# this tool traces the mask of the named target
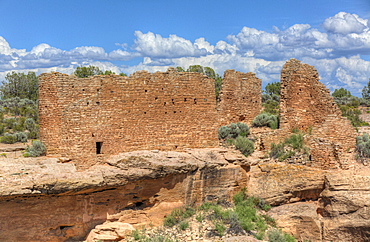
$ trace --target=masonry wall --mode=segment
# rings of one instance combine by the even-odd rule
[[[230,123],[243,122],[250,124],[257,115],[261,112],[262,108],[261,91],[262,93],[262,84],[261,79],[257,78],[255,74],[250,72],[246,73],[239,72],[234,70],[228,70],[224,72],[224,77],[222,87],[220,94],[220,101],[219,105],[220,113],[220,120],[223,126]]]
[[[145,71],[133,73],[130,77],[123,77],[115,75],[105,76],[95,76],[81,79],[58,73],[44,74],[40,75],[40,96],[39,100],[40,114],[40,135],[42,140],[47,146],[48,154],[60,154],[83,162],[95,162],[107,155],[116,154],[122,152],[143,149],[174,150],[189,147],[214,147],[218,145],[217,130],[219,126],[214,89],[214,80],[198,73],[190,73],[170,71],[166,72],[158,72],[151,74]]]
[[[297,60],[291,58],[284,66],[281,73],[280,123],[281,137],[283,133],[289,133],[294,127],[307,133],[312,133],[307,137],[311,151],[311,158],[317,166],[324,168],[346,167],[346,160],[348,160],[355,146],[355,142],[356,132],[349,120],[343,117],[339,108],[332,98],[328,89],[319,80],[319,76],[317,70],[312,66],[304,64]]]

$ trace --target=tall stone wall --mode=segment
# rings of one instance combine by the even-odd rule
[[[261,79],[257,78],[255,74],[250,72],[248,73],[244,73],[233,70],[228,70],[224,72],[224,77],[220,97],[221,100],[219,104],[220,114],[220,119],[223,125],[225,125],[234,122],[244,122],[250,124],[257,115],[261,112],[262,108],[261,91],[262,93],[262,84]]]
[[[348,119],[343,117],[339,108],[332,98],[328,89],[319,80],[319,76],[317,70],[312,66],[304,64],[297,60],[291,58],[284,66],[281,73],[280,123],[281,134],[288,133],[295,128],[310,134],[307,138],[311,149],[311,160],[318,166],[324,168],[329,168],[340,167],[345,168],[347,158],[348,160],[355,146],[356,131]]]
[[[103,76],[95,76],[87,78],[78,78],[58,73],[40,74],[40,95],[39,99],[40,115],[40,137],[47,147],[49,154],[58,154],[82,161],[96,162],[108,155],[117,154],[121,152],[144,149],[172,150],[190,147],[213,147],[218,146],[217,130],[219,126],[214,89],[214,80],[202,74],[170,71],[166,72],[158,72],[151,74],[144,71],[133,73],[130,77],[123,77],[115,75]]]

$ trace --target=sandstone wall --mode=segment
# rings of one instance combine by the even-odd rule
[[[228,70],[224,72],[224,77],[222,87],[220,94],[220,98],[221,100],[219,104],[220,114],[220,118],[223,126],[224,125],[234,122],[244,122],[250,124],[257,115],[261,112],[262,108],[261,91],[262,93],[262,84],[261,79],[257,78],[254,73],[248,72],[249,73],[244,73],[233,70]]]
[[[281,133],[289,133],[292,129],[296,128],[309,134],[307,138],[311,151],[311,158],[317,166],[324,168],[334,168],[338,167],[345,168],[347,159],[350,159],[350,152],[354,151],[356,132],[349,120],[343,117],[339,108],[334,101],[325,85],[319,82],[319,76],[316,69],[312,66],[304,64],[297,60],[291,58],[284,66],[281,73],[280,123]]]
[[[217,130],[219,126],[214,89],[214,80],[198,73],[173,72],[175,71],[150,73],[142,71],[133,74],[129,77],[123,77],[115,75],[105,76],[95,76],[81,79],[58,73],[44,74],[40,75],[40,137],[47,146],[48,154],[59,154],[79,160],[93,162],[98,160],[105,155],[117,154],[121,152],[142,149],[174,150],[189,147],[214,147],[218,145]]]

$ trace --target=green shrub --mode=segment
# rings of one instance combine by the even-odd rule
[[[369,134],[366,134],[366,133],[361,136],[357,136],[356,139],[356,150],[359,156],[359,157],[364,158],[370,158],[370,138]]]
[[[254,150],[254,143],[245,137],[239,136],[235,139],[235,146],[237,150],[241,151],[242,154],[246,156],[250,155]]]
[[[285,144],[287,144],[291,145],[293,149],[300,151],[302,148],[303,150],[304,142],[304,138],[302,133],[296,133],[298,134],[293,134],[289,137],[285,139]]]
[[[187,230],[185,229],[189,228],[189,222],[187,221],[182,221],[181,223],[180,221],[179,228],[182,230]]]
[[[167,215],[169,216],[165,217],[164,222],[164,226],[168,227],[172,227],[178,223],[178,220],[172,215]]]
[[[36,157],[44,155],[46,152],[46,148],[44,144],[40,141],[38,140],[34,140],[31,147],[28,147],[24,155],[24,156],[28,157],[26,156]]]
[[[248,125],[239,122],[237,123],[232,123],[226,126],[221,126],[218,131],[218,133],[219,139],[223,140],[227,138],[231,139],[235,139],[236,138],[240,135],[241,136],[248,136],[250,132]]]
[[[10,118],[6,118],[3,120],[5,127],[9,129],[14,129],[12,128],[16,125],[17,121],[16,118],[12,117]]]
[[[21,142],[23,143],[27,142],[27,137],[28,139],[27,133],[23,132],[18,132],[14,134],[16,136],[17,142]]]
[[[222,237],[223,236],[226,229],[225,225],[221,222],[220,221],[216,221],[215,225],[215,229],[218,234]]]
[[[1,136],[0,138],[0,142],[2,143],[9,144],[13,144],[17,142],[17,138],[14,134],[6,133],[5,132],[4,136]]]
[[[278,229],[271,229],[273,230],[269,230],[267,234],[268,236],[268,241],[271,242],[295,242],[296,240],[295,238],[290,235],[286,233],[284,233]]]
[[[35,130],[36,124],[34,120],[32,119],[34,118],[27,118],[24,123],[25,124],[25,128],[29,131],[31,131]]]
[[[262,113],[258,115],[257,115],[252,122],[252,125],[255,127],[262,127],[264,126],[269,127],[274,129],[278,128],[278,117],[274,115],[266,113]]]

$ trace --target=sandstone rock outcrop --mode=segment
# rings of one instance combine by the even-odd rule
[[[187,204],[195,204],[220,198],[228,199],[240,188],[246,186],[248,178],[246,170],[239,165],[227,162],[226,157],[236,163],[244,163],[243,156],[237,152],[220,149],[206,149],[204,150],[188,150],[184,152],[138,151],[118,155],[112,158],[104,165],[96,165],[85,171],[77,171],[75,165],[68,163],[59,163],[59,158],[46,158],[0,159],[1,166],[0,209],[0,241],[81,241],[85,239],[89,231],[97,225],[108,221],[125,223],[124,219],[128,214],[133,227],[152,223],[156,225],[162,222],[163,217],[174,208]],[[108,230],[108,234],[112,235],[112,230]]]

